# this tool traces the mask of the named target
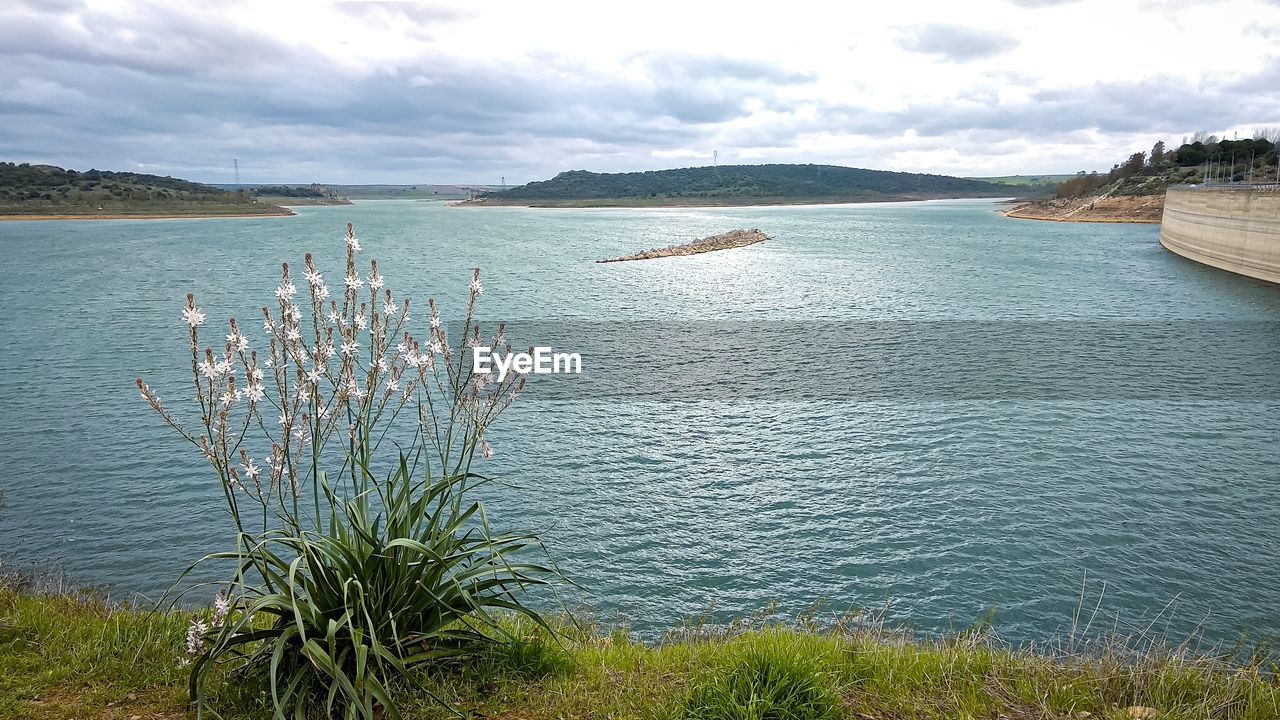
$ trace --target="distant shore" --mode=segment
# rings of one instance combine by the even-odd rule
[[[283,212],[253,213],[188,213],[184,214],[168,213],[141,213],[135,214],[113,213],[78,214],[0,214],[0,221],[81,220],[156,220],[240,218],[263,218],[296,216],[297,213],[282,207]]]
[[[982,199],[997,200],[1001,198],[990,196],[922,195],[887,195],[880,197],[765,197],[720,199],[714,198],[633,198],[554,200],[499,200],[480,198],[449,203],[453,207],[511,207],[534,208],[685,208],[691,209],[705,208],[816,205],[857,204],[955,199]]]
[[[1002,212],[1007,218],[1059,222],[1125,223],[1148,224],[1160,224],[1163,211],[1164,195],[1133,196],[1057,199],[1022,203]]]
[[[331,206],[350,205],[354,204],[350,199],[342,198],[337,199],[331,198],[293,198],[285,197],[270,196],[261,198],[262,202],[284,208],[295,207],[326,206]]]

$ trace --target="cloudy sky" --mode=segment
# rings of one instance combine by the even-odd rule
[[[362,2],[81,2],[70,0],[3,0],[0,7],[0,159],[140,171],[230,183],[233,158],[239,158],[244,182],[526,182],[569,169],[613,171],[706,165],[718,150],[720,163],[808,162],[965,175],[1068,172],[1103,168],[1162,137],[1173,145],[1198,130],[1246,136],[1263,127],[1280,127],[1280,4],[1251,0],[973,0],[941,2],[641,2]]]

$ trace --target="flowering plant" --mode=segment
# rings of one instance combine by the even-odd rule
[[[273,306],[262,308],[267,351],[261,356],[234,318],[219,349],[199,347],[205,315],[189,293],[181,316],[189,329],[194,395],[200,411],[198,429],[188,430],[141,379],[136,382],[144,399],[170,426],[196,447],[218,476],[236,534],[235,549],[202,558],[235,562],[228,588],[219,594],[211,623],[195,622],[188,634],[191,698],[199,713],[205,710],[204,684],[212,668],[227,661],[238,672],[265,671],[277,716],[303,714],[317,701],[349,718],[399,717],[390,694],[390,682],[435,659],[473,652],[484,644],[512,642],[491,611],[522,613],[546,628],[543,617],[522,603],[516,592],[548,581],[554,572],[546,566],[515,562],[512,556],[530,546],[541,547],[535,535],[493,533],[481,503],[466,498],[468,491],[490,479],[472,471],[474,455],[492,455],[484,431],[523,389],[523,377],[500,381],[472,374],[463,361],[469,349],[484,342],[473,312],[483,289],[476,269],[469,290],[463,330],[453,348],[434,299],[428,302],[429,322],[424,337],[410,331],[410,300],[398,302],[374,262],[362,277],[355,262],[361,245],[348,224],[343,286],[335,298],[308,253],[302,274],[308,290],[301,297],[285,263]],[[501,324],[488,346],[509,351]],[[384,440],[394,443],[399,452],[383,451]]]

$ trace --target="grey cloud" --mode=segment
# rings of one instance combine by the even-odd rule
[[[937,56],[953,62],[966,62],[993,57],[1013,49],[1020,43],[1011,35],[981,30],[964,26],[944,24],[930,24],[908,30],[899,40],[899,45],[908,51]]]
[[[883,167],[894,149],[887,143],[864,157],[841,158],[804,145],[806,135],[851,134],[886,140],[914,130],[913,148],[963,148],[966,154],[994,156],[1018,152],[1029,143],[1069,142],[1085,129],[1119,135],[1268,121],[1280,116],[1273,88],[1280,87],[1280,64],[1273,64],[1234,84],[1208,83],[1200,87],[1161,77],[1138,83],[1104,83],[1068,91],[1035,90],[1036,79],[1003,69],[976,78],[957,100],[882,111],[836,101],[793,101],[788,96],[816,78],[778,65],[711,54],[644,53],[624,60],[631,72],[619,74],[551,53],[492,62],[460,62],[423,43],[420,56],[358,75],[322,57],[249,30],[230,30],[211,15],[158,7],[128,17],[108,15],[68,2],[58,11],[43,3],[0,7],[0,26],[14,29],[0,56],[0,159],[52,162],[73,167],[134,168],[213,181],[229,180],[231,158],[240,158],[245,178],[257,182],[479,182],[505,175],[509,181],[539,180],[569,167],[609,170],[651,169],[674,164],[654,151],[697,152],[750,150],[767,159],[861,164]],[[937,24],[910,36],[920,52],[968,60],[1010,45],[1009,37]],[[348,6],[355,22],[415,22],[423,34],[454,21],[453,10],[395,3]],[[1030,102],[1001,102],[1001,85],[1032,92]],[[737,123],[761,106],[772,113],[770,123]]]
[[[53,61],[113,66],[140,73],[180,76],[226,73],[227,58],[235,58],[234,68],[246,69],[280,67],[303,64],[308,58],[265,33],[230,27],[216,16],[176,7],[161,13],[139,6],[127,14],[114,14],[77,4],[60,13],[58,5],[33,4],[0,10],[0,22],[6,29],[6,42],[0,46],[0,56],[33,56]]]

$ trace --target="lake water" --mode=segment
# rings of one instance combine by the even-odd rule
[[[1067,630],[1083,590],[1088,610],[1101,600],[1101,622],[1185,632],[1200,623],[1213,639],[1280,631],[1280,504],[1280,399],[1275,390],[1280,288],[1198,266],[1161,250],[1155,226],[1044,223],[1004,219],[989,200],[780,208],[645,210],[459,209],[426,202],[370,201],[348,207],[304,208],[292,219],[1,223],[0,343],[0,547],[22,561],[61,562],[75,580],[155,596],[201,553],[223,548],[230,531],[215,477],[139,400],[132,381],[141,374],[167,400],[185,395],[183,296],[193,290],[210,319],[255,317],[275,286],[279,263],[313,250],[331,279],[339,276],[344,224],[350,221],[397,291],[421,299],[429,293],[456,310],[473,265],[485,270],[485,316],[513,319],[531,344],[550,334],[580,345],[591,378],[544,377],[492,430],[497,456],[486,469],[519,484],[487,495],[494,522],[536,529],[579,590],[563,588],[564,597],[649,634],[710,609],[718,621],[777,602],[788,613],[825,599],[832,609],[891,606],[890,616],[929,632],[963,627],[994,606],[997,628],[1014,641],[1042,640]],[[752,247],[686,258],[602,265],[595,260],[739,228],[759,227],[774,239]]]

